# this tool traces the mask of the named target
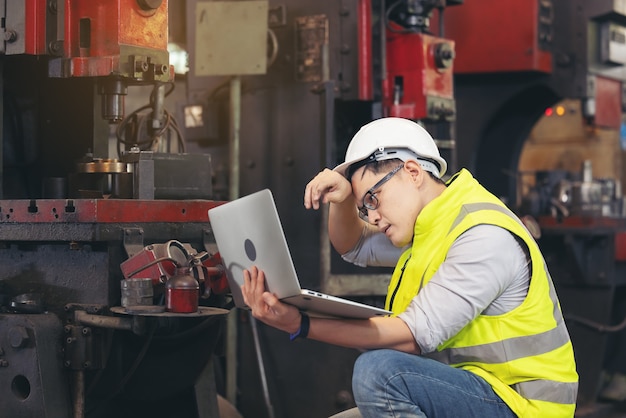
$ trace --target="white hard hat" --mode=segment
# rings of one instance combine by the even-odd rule
[[[415,160],[423,159],[434,162],[437,167],[430,171],[439,170],[432,173],[441,177],[445,174],[447,167],[446,161],[441,157],[438,149],[431,135],[421,126],[415,122],[408,119],[393,117],[388,117],[375,120],[363,126],[353,137],[347,149],[344,162],[333,169],[347,177],[348,168],[352,165],[366,160],[377,161],[393,158],[399,158],[405,161],[400,155],[406,155],[406,153],[397,153],[392,151],[408,150],[415,154]]]

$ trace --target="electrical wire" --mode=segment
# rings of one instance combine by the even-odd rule
[[[172,81],[165,83],[157,83],[153,89],[150,95],[149,103],[139,108],[132,112],[119,123],[116,129],[117,147],[118,158],[122,156],[122,144],[128,149],[130,147],[137,147],[141,150],[146,150],[154,148],[158,143],[163,135],[167,134],[168,150],[170,147],[171,139],[170,134],[175,134],[178,146],[180,152],[184,153],[186,150],[186,146],[182,132],[175,117],[166,109],[164,109],[164,122],[161,128],[150,133],[146,123],[151,119],[146,116],[140,117],[140,113],[149,109],[153,109],[158,88],[164,84],[169,85],[170,89],[165,93],[164,97],[168,97],[175,89],[175,85]],[[146,126],[146,133],[145,138],[142,138],[142,126]]]
[[[164,261],[171,261],[176,267],[180,268],[181,266],[179,262],[173,258],[169,257],[161,257],[156,259],[155,259],[128,274],[126,278],[129,278],[153,265],[160,263]]]
[[[575,322],[602,333],[613,332],[617,332],[622,330],[626,328],[626,318],[623,319],[619,324],[615,325],[610,325],[604,324],[590,320],[589,319],[574,315],[564,315],[564,319],[567,321]]]
[[[273,30],[269,28],[268,29],[268,33],[272,48],[271,49],[271,53],[269,57],[268,58],[267,64],[267,68],[271,67],[275,61],[277,57],[279,50],[279,44],[276,36]]]

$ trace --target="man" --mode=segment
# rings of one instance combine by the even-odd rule
[[[414,122],[399,118],[382,118],[365,125],[351,140],[344,164],[318,174],[305,188],[304,206],[316,209],[329,202],[329,236],[336,250],[354,264],[395,264],[385,304],[394,314],[390,317],[355,320],[309,318],[264,290],[264,273],[254,268],[244,273],[243,295],[255,318],[293,335],[365,350],[354,364],[353,391],[360,413],[365,417],[571,417],[574,413],[578,381],[572,347],[550,276],[537,245],[516,216],[463,169],[445,184],[441,179],[447,167],[429,133]]]

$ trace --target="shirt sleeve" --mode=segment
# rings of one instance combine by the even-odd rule
[[[411,302],[405,312],[398,316],[408,325],[423,354],[435,351],[438,346],[455,335],[479,314],[496,315],[505,313],[522,303],[528,291],[529,281],[529,259],[525,245],[521,245],[513,234],[502,228],[491,225],[478,225],[462,234],[449,249],[446,259],[431,279]]]
[[[360,238],[354,247],[346,253],[342,254],[342,258],[346,261],[362,267],[370,266],[389,267],[394,267],[401,255],[408,247],[400,248],[394,246],[385,235],[371,229],[364,225]]]

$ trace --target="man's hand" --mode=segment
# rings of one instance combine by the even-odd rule
[[[326,168],[312,179],[307,185],[305,189],[304,200],[304,206],[308,209],[319,209],[322,203],[343,203],[346,199],[351,198],[352,193],[352,189],[351,185],[345,177],[337,172]]]
[[[265,290],[265,283],[264,272],[253,266],[248,270],[244,270],[244,284],[241,288],[244,300],[252,312],[253,317],[271,326],[289,333],[294,333],[299,329],[301,321],[301,316],[298,309],[294,306],[282,303],[275,295]]]

